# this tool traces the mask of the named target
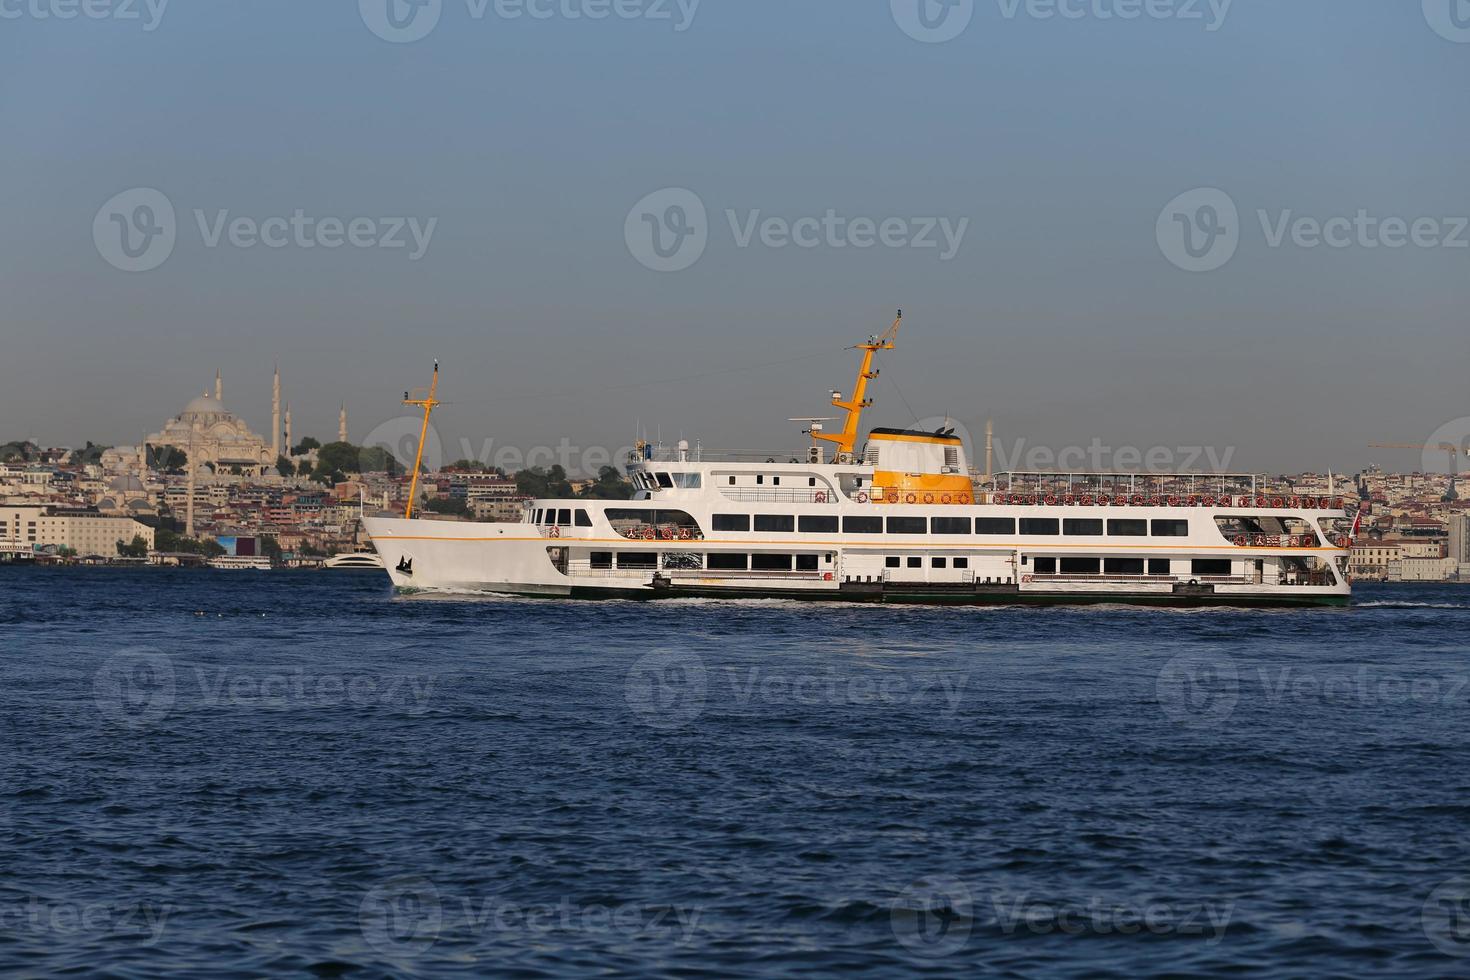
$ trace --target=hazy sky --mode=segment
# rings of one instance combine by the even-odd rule
[[[842,350],[906,311],[899,349],[883,359],[871,425],[949,413],[979,431],[991,416],[1003,445],[1213,447],[1239,469],[1414,467],[1419,452],[1369,452],[1368,441],[1419,441],[1469,412],[1470,206],[1470,2],[1448,0],[1031,0],[784,0],[415,0],[256,0],[238,4],[85,0],[0,0],[0,439],[135,444],[225,372],[226,404],[267,433],[272,359],[280,358],[297,435],[335,436],[337,403],[347,401],[354,440],[399,416],[403,388],[425,383],[433,356],[444,362],[438,430],[449,448],[627,445],[638,426],[720,448],[800,446],[791,415],[825,415],[829,388],[850,389],[856,355]],[[1337,222],[1326,245],[1300,217]]]

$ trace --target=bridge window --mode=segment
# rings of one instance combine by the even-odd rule
[[[839,520],[836,516],[813,515],[804,515],[799,518],[799,530],[804,533],[837,533]]]
[[[665,472],[659,472],[655,474],[659,486],[663,488],[673,488],[673,483],[669,474]]]
[[[975,519],[975,534],[980,535],[1014,535],[1016,530],[1015,518],[1001,518],[981,517]]]
[[[1189,522],[1185,520],[1177,520],[1157,519],[1152,521],[1152,532],[1153,536],[1186,537],[1189,533]]]
[[[1108,536],[1147,536],[1148,530],[1147,521],[1142,519],[1112,519],[1107,522]]]
[[[748,566],[748,556],[744,554],[718,553],[710,553],[707,557],[707,569],[712,570],[746,570]]]
[[[744,532],[750,530],[750,515],[738,514],[713,514],[712,519],[712,529],[716,531],[735,531]]]
[[[1104,521],[1100,519],[1064,519],[1063,524],[1064,534],[1070,536],[1102,536],[1104,532]]]
[[[1060,572],[1064,575],[1098,575],[1100,563],[1097,558],[1083,558],[1074,557],[1060,559]]]
[[[851,516],[843,518],[843,532],[851,534],[881,534],[883,530],[882,518],[877,516]]]
[[[889,516],[887,520],[887,534],[927,534],[927,519],[922,517],[903,517]]]
[[[967,535],[971,533],[971,520],[967,517],[936,517],[931,520],[933,534],[960,535]]]
[[[756,515],[754,519],[754,529],[758,532],[792,532],[795,528],[795,521],[793,515]]]
[[[1104,570],[1107,575],[1143,575],[1145,571],[1145,560],[1141,558],[1105,558],[1104,563]]]
[[[702,485],[701,473],[675,473],[673,476],[676,487],[682,489],[700,489]]]
[[[770,554],[752,554],[751,559],[751,569],[765,571],[788,571],[792,570],[793,556],[788,554],[784,555]]]
[[[579,527],[592,527],[593,525],[587,510],[578,508],[575,513],[575,524]]]
[[[571,509],[561,509],[557,511],[557,518],[556,523],[561,526],[571,526],[572,522]]]
[[[1054,518],[1020,518],[1020,534],[1025,535],[1059,535],[1059,521]]]

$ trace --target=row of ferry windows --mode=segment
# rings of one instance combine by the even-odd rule
[[[563,526],[590,527],[594,526],[586,509],[552,509],[548,508],[534,510],[532,523]]]
[[[823,564],[831,566],[832,555],[819,556],[815,554],[753,554],[711,553],[707,554],[663,552],[663,567],[667,569],[702,569],[732,571],[817,571]],[[612,569],[615,561],[618,569],[653,569],[659,567],[660,552],[591,552],[589,565],[594,569]]]
[[[1096,558],[1070,557],[1037,557],[1029,560],[1035,575],[1166,575],[1173,574],[1171,560],[1166,558],[1147,559],[1122,557]],[[1190,566],[1191,574],[1200,576],[1211,575],[1228,575],[1232,573],[1231,561],[1227,559],[1192,559]]]
[[[1157,519],[1151,521],[1143,519],[1041,518],[994,518],[895,516],[848,516],[840,519],[841,532],[849,534],[882,534],[889,534],[988,535],[1020,535],[1073,536],[1184,537],[1189,534],[1189,522],[1185,520]],[[711,518],[713,531],[742,532],[746,531],[769,532],[839,533],[839,517],[826,515],[770,515],[716,514]]]

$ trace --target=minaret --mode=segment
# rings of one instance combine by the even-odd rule
[[[277,362],[275,368],[273,385],[272,406],[272,449],[273,459],[278,459],[282,455],[280,443],[281,437],[281,391],[279,367]]]
[[[987,420],[986,427],[985,462],[985,480],[987,485],[991,483],[993,478],[993,420]]]
[[[285,450],[287,454],[290,454],[293,444],[291,410],[288,402],[285,409],[284,420],[284,438],[286,446]]]
[[[217,368],[215,384],[215,392],[214,397],[217,405],[222,403],[222,378],[220,370]]]
[[[348,442],[347,414],[345,408],[345,403],[340,406],[339,414],[338,441],[344,443]]]

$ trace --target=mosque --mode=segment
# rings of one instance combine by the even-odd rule
[[[268,441],[252,431],[243,419],[226,409],[222,395],[222,377],[217,371],[213,394],[207,391],[190,401],[183,411],[168,421],[161,430],[148,436],[145,444],[154,448],[171,447],[184,453],[193,467],[210,464],[216,473],[230,473],[238,470],[241,475],[256,477],[273,472],[278,458],[283,455],[289,456],[292,444],[291,417],[289,404],[282,415],[280,374],[278,366],[274,375],[272,399],[272,432]],[[339,441],[347,441],[345,405],[339,415]]]

